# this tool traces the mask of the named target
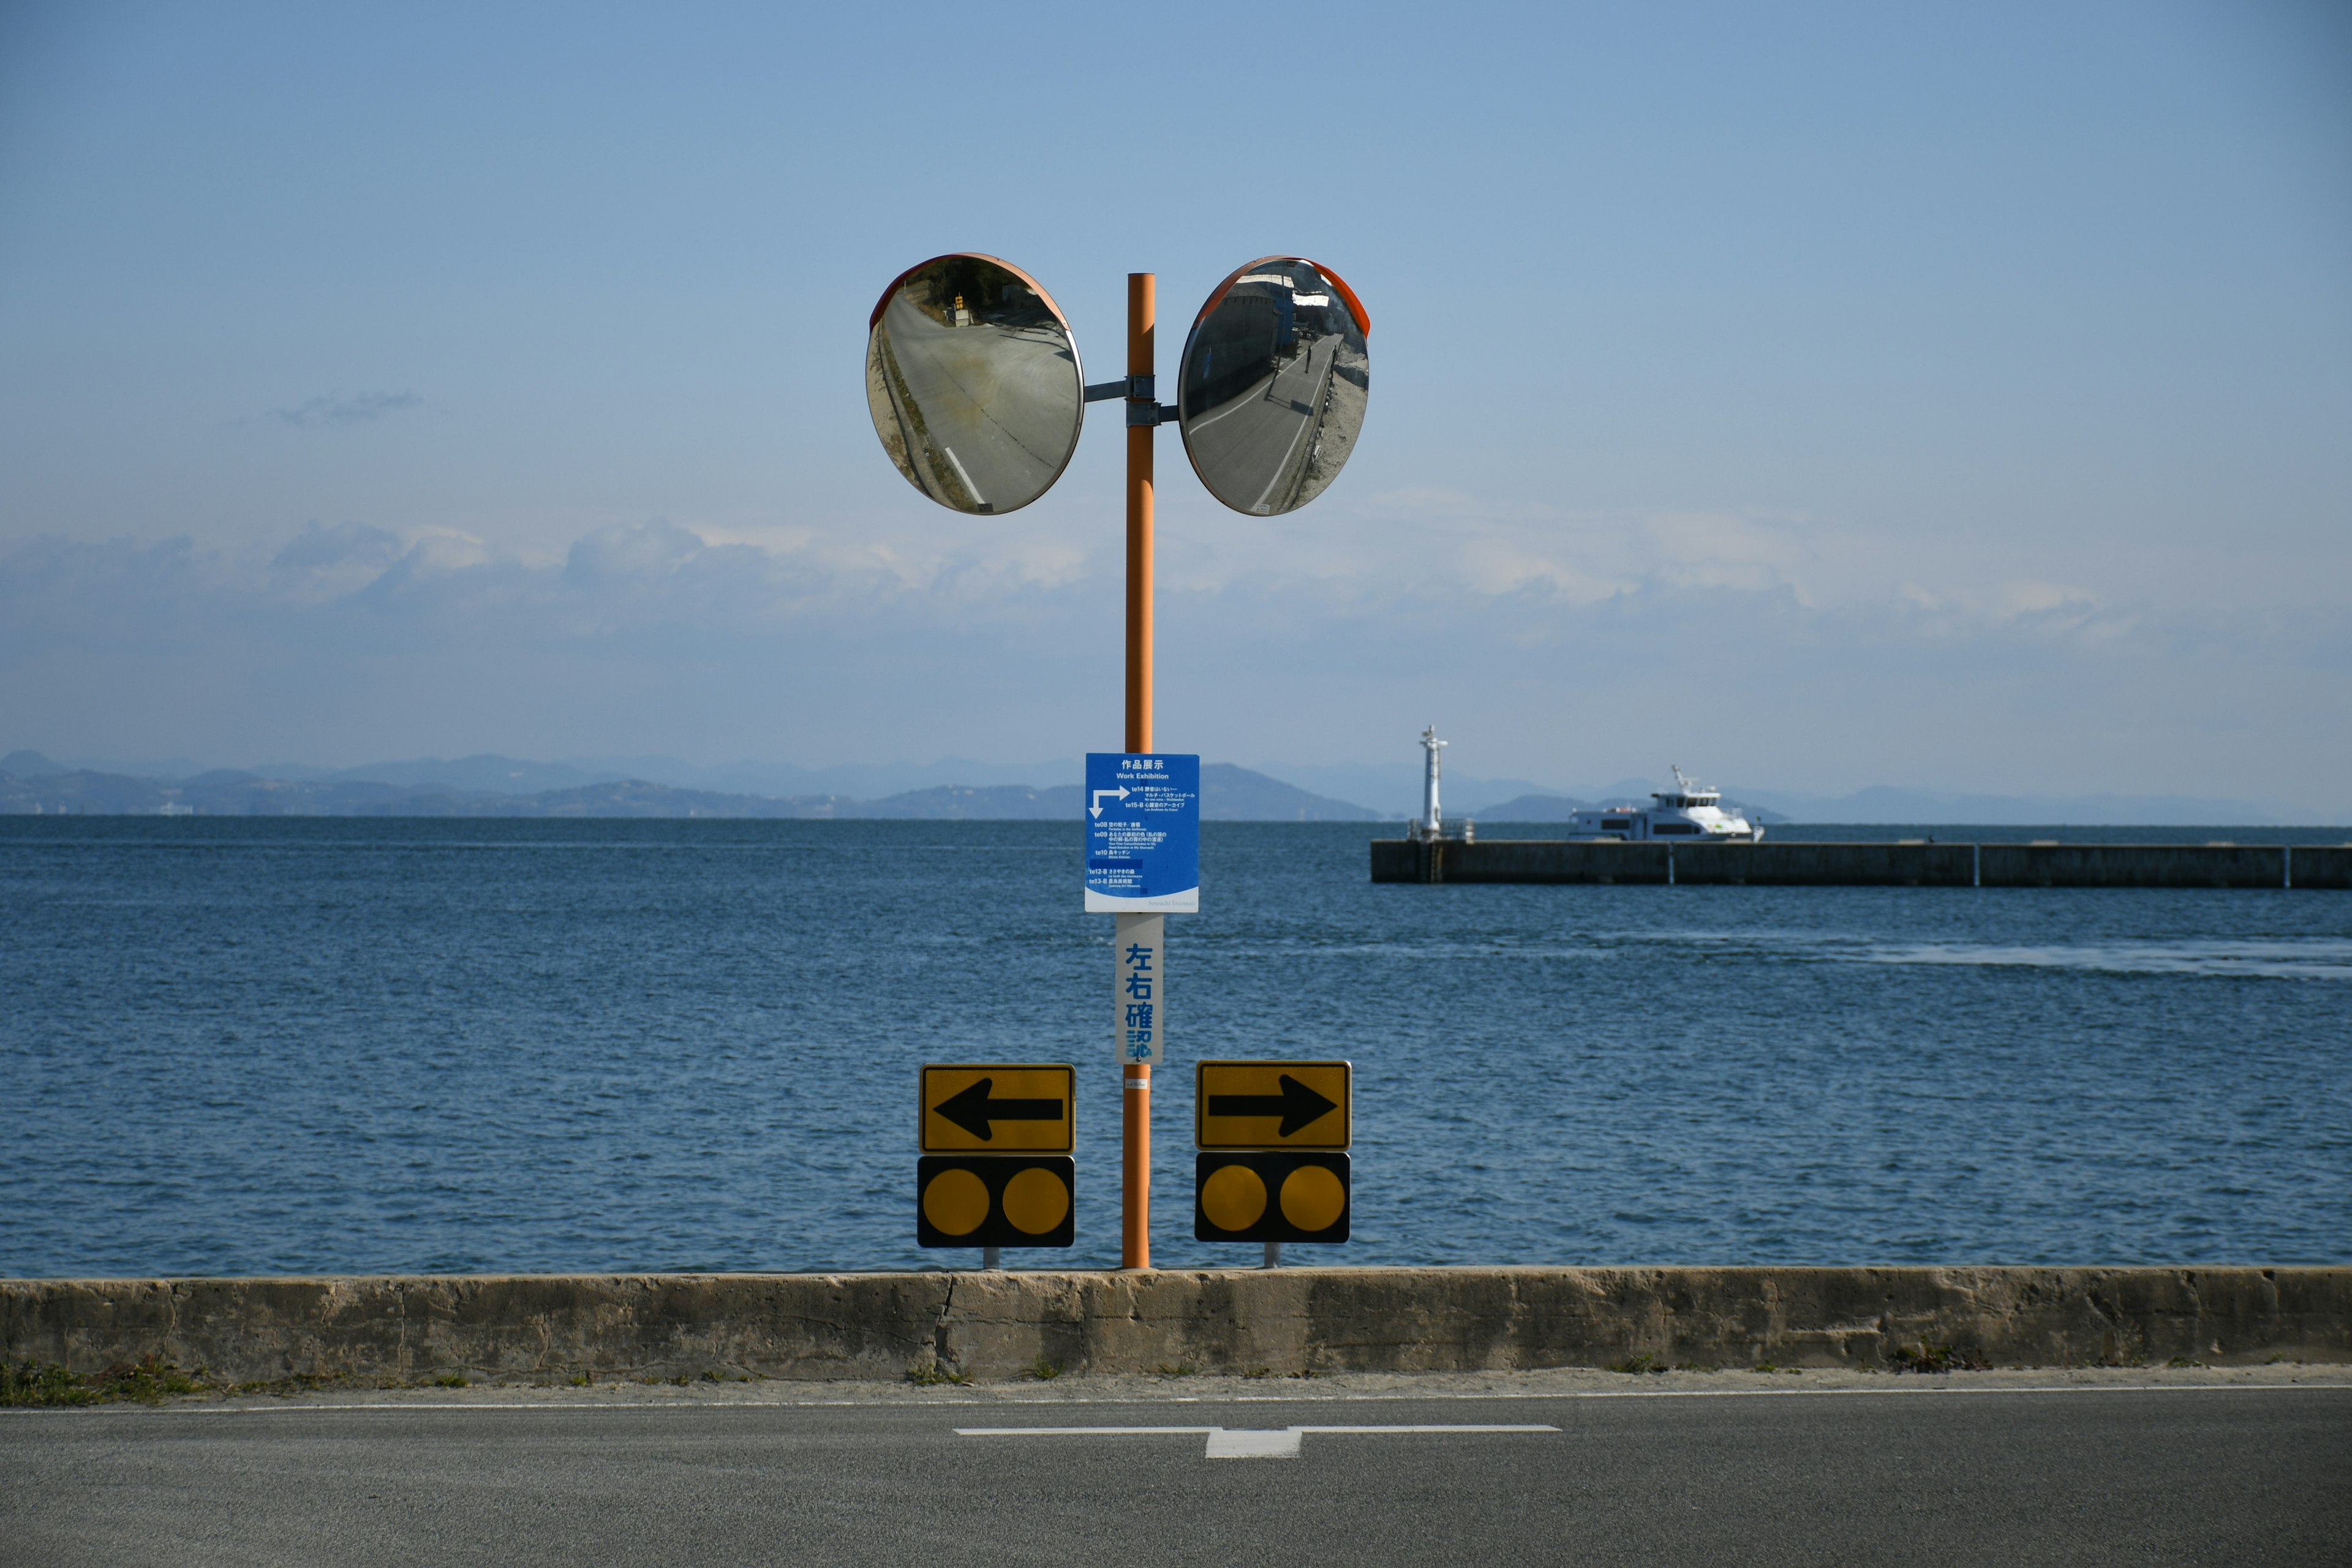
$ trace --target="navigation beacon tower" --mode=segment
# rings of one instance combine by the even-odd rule
[[[1423,816],[1411,822],[1408,837],[1417,841],[1441,840],[1449,837],[1443,823],[1440,801],[1441,750],[1449,743],[1438,738],[1433,723],[1423,731],[1421,742],[1426,752]],[[1453,836],[1464,842],[1474,842],[1475,825],[1466,818]]]

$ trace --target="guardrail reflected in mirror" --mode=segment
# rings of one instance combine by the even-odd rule
[[[1330,271],[1303,258],[1270,257],[1255,261],[1231,274],[1203,305],[1186,341],[1179,373],[1179,425],[1188,455],[1200,479],[1224,505],[1252,515],[1276,515],[1299,509],[1328,487],[1351,453],[1364,419],[1369,392],[1368,318],[1352,290]]]
[[[875,427],[889,457],[908,480],[938,503],[969,514],[1001,514],[1028,505],[1053,486],[1075,451],[1083,421],[1083,376],[1076,344],[1066,319],[1034,279],[994,257],[958,252],[925,261],[893,281],[872,313],[866,363],[866,390]]]

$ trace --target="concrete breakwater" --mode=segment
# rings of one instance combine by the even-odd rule
[[[1487,839],[1475,842],[1382,839],[1370,845],[1372,882],[1546,883],[1694,885],[2152,888],[2352,889],[2352,845],[2307,846],[1994,843],[1693,842]]]
[[[448,1376],[538,1381],[625,1377],[889,1378],[937,1371],[969,1378],[1187,1370],[1223,1373],[1511,1370],[1626,1363],[1896,1368],[1947,1347],[1961,1361],[2003,1366],[2352,1361],[2352,1268],[1471,1268],[767,1275],[509,1276],[0,1281],[0,1355],[90,1373],[152,1356],[228,1383],[313,1378],[404,1383]]]

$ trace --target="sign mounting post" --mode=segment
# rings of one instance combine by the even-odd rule
[[[1197,911],[1198,758],[1153,754],[1155,427],[1176,424],[1195,475],[1221,503],[1253,517],[1280,517],[1313,500],[1338,475],[1360,437],[1369,390],[1368,316],[1353,290],[1321,264],[1295,256],[1265,256],[1227,274],[1195,316],[1182,345],[1171,404],[1157,400],[1155,274],[1129,273],[1127,375],[1117,381],[1087,384],[1069,323],[1036,279],[994,256],[954,251],[919,264],[894,279],[869,316],[865,385],[877,435],[900,475],[934,503],[967,515],[1001,515],[1035,501],[1061,477],[1076,447],[1087,403],[1119,398],[1126,434],[1125,765],[1154,776],[1140,807],[1122,778],[1090,784],[1088,817],[1099,823],[1113,802],[1122,821],[1097,845],[1090,830],[1087,907],[1113,910],[1119,923],[1123,1154],[1121,1267],[1150,1268],[1150,1067],[1159,1059],[1164,991],[1164,912]],[[1050,1203],[987,1185],[1005,1172],[992,1165],[988,1178],[940,1169],[932,1229],[942,1235],[981,1237],[1000,1219],[1023,1237],[1051,1233]],[[1014,1125],[1043,1096],[1004,1094],[994,1085],[951,1102],[948,1124]],[[1296,1228],[1344,1231],[1344,1183],[1336,1218]],[[1191,788],[1171,787],[1178,763],[1190,769]],[[1319,1186],[1309,1216],[1331,1206]],[[1190,876],[1169,879],[1189,855]],[[1045,1194],[1042,1175],[1022,1193]]]
[[[1154,479],[1153,436],[1158,416],[1155,382],[1156,274],[1145,272],[1128,276],[1128,409],[1126,482],[1127,568],[1124,750],[1130,754],[1152,751]],[[1150,1068],[1147,1062],[1122,1064],[1122,1189],[1121,1267],[1134,1269],[1150,1268]]]

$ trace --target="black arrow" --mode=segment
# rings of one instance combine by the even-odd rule
[[[1281,1117],[1277,1136],[1287,1138],[1337,1108],[1337,1104],[1286,1073],[1277,1078],[1281,1091],[1278,1095],[1211,1095],[1208,1110],[1211,1116],[1257,1117]]]
[[[992,1141],[992,1121],[1062,1121],[1065,1104],[1059,1099],[992,1099],[992,1079],[982,1078],[934,1108],[935,1112],[982,1142]]]

